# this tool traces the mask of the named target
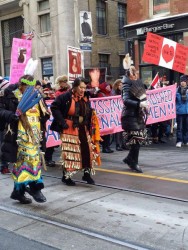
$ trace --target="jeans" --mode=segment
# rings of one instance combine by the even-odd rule
[[[185,144],[188,143],[188,114],[185,114],[181,115],[177,115],[176,119],[177,125],[177,129],[176,134],[177,138],[177,142],[181,142]]]

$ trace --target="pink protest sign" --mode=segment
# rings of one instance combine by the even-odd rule
[[[147,99],[149,102],[149,111],[148,109],[149,115],[147,120],[147,124],[150,124],[159,122],[172,119],[176,117],[175,98],[176,100],[176,86],[174,85],[172,85],[167,87],[155,89],[156,90],[151,90],[147,91]]]
[[[18,82],[19,78],[24,74],[24,70],[26,65],[28,61],[31,57],[31,53],[32,41],[23,39],[13,38],[12,48],[11,55],[10,77],[10,83],[12,84]]]
[[[110,134],[122,131],[121,124],[121,115],[123,104],[121,97],[122,96],[110,96],[112,97],[108,97],[91,99],[91,105],[96,111],[97,116],[99,120],[100,130],[100,134],[103,135]]]
[[[147,97],[149,104],[147,124],[151,124],[163,121],[172,119],[176,117],[176,109],[175,105],[176,91],[176,85],[172,85],[167,87],[150,90],[147,91]],[[104,135],[116,133],[122,131],[121,122],[121,115],[123,104],[121,96],[113,96],[109,97],[99,98],[90,99],[92,108],[96,109],[97,116],[99,120],[100,130],[100,135]],[[52,115],[47,123],[47,131],[46,135],[47,139],[47,147],[55,146],[61,144],[60,135],[56,132],[50,130],[50,126],[53,119]],[[49,108],[52,101],[48,101],[47,103]]]
[[[51,124],[53,120],[53,116],[51,115],[49,120],[47,121],[46,126],[46,147],[51,147],[56,146],[61,144],[60,136],[59,133],[56,132],[51,130],[50,129]],[[50,106],[52,102],[52,99],[50,102],[50,100],[46,102],[48,107],[49,110],[50,108]]]

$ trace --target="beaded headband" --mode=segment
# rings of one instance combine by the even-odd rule
[[[32,81],[30,81],[26,79],[22,78],[21,81],[21,83],[25,83],[27,85],[34,86],[36,84],[36,80],[35,79]]]

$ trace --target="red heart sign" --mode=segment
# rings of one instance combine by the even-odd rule
[[[167,45],[169,44],[165,44],[162,49],[162,56],[167,64],[169,62],[174,58],[174,47],[172,46]]]

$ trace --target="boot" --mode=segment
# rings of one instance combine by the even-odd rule
[[[143,172],[139,165],[137,164],[133,167],[133,171],[134,170],[139,173],[143,173]]]
[[[35,190],[30,187],[26,187],[26,192],[27,192],[32,196],[35,201],[39,203],[43,203],[47,201],[45,196],[42,194],[41,190]]]
[[[14,189],[12,193],[11,194],[10,198],[16,200],[17,200],[22,204],[28,204],[32,203],[32,200],[31,199],[26,197],[24,193],[24,192],[19,191],[15,189]]]
[[[83,174],[82,180],[88,182],[86,183],[94,185],[95,183],[95,181],[91,178],[90,173],[90,171],[86,170],[84,170],[84,176]]]
[[[111,148],[107,147],[102,149],[102,153],[113,153],[114,152]]]
[[[123,151],[122,147],[120,145],[116,145],[116,151]]]
[[[132,170],[137,172],[139,173],[143,173],[143,172],[139,165],[138,164],[138,159],[140,146],[138,143],[136,144],[131,145],[131,147],[128,155],[124,160],[123,158],[123,162],[127,164]]]
[[[65,171],[63,171],[62,182],[66,184],[68,186],[75,186],[76,184],[70,177],[68,178],[64,177],[66,176]]]

